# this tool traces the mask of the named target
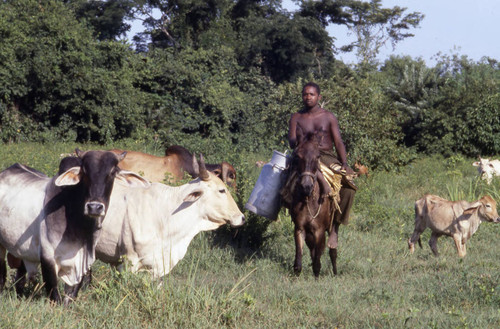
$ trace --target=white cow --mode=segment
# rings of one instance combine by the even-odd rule
[[[96,247],[96,255],[99,260],[116,265],[120,265],[124,259],[130,263],[133,272],[143,269],[151,271],[154,278],[165,276],[185,255],[188,247],[193,238],[201,231],[213,230],[224,224],[228,223],[235,227],[244,224],[244,217],[222,180],[206,170],[202,159],[200,160],[199,178],[181,186],[175,187],[169,186],[159,183],[154,183],[148,188],[130,188],[117,183],[112,192],[109,211],[103,224],[103,230]]]
[[[500,160],[492,160],[479,158],[479,161],[474,162],[472,165],[478,167],[478,170],[479,174],[483,180],[486,180],[487,184],[491,184],[494,175],[495,176],[500,176]]]
[[[486,195],[476,202],[472,203],[465,201],[449,201],[438,196],[432,195],[426,195],[415,202],[415,226],[414,231],[411,237],[408,241],[408,245],[411,253],[414,253],[414,245],[417,240],[422,248],[420,237],[421,233],[428,227],[432,230],[432,232],[429,244],[434,254],[438,257],[437,240],[441,235],[451,236],[454,240],[459,257],[464,257],[466,254],[466,243],[478,229],[481,221],[496,222],[500,222],[500,219],[497,212],[496,203],[490,196]]]

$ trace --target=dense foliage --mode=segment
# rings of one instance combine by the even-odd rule
[[[322,86],[323,105],[338,116],[351,163],[358,159],[374,168],[392,169],[411,161],[418,152],[475,156],[500,153],[499,64],[490,57],[476,63],[460,55],[441,56],[435,67],[428,67],[423,60],[406,57],[393,57],[381,64],[374,60],[381,42],[396,43],[412,35],[410,29],[417,26],[423,17],[421,13],[406,13],[405,8],[382,8],[380,1],[296,1],[301,6],[295,14],[284,10],[279,0],[255,1],[230,1],[119,0],[107,1],[8,0],[0,2],[0,139],[5,142],[26,141],[50,142],[55,140],[105,143],[128,138],[139,141],[153,140],[161,145],[182,144],[194,151],[202,151],[231,159],[242,151],[270,152],[274,149],[285,150],[288,146],[286,139],[289,115],[300,108],[300,94],[303,83],[313,79]],[[324,30],[328,24],[342,24],[371,40],[342,47]],[[124,40],[117,40],[128,28],[131,17],[138,17],[144,20],[144,32],[135,39],[135,48]],[[352,50],[370,55],[357,66],[347,66],[335,59],[335,50]],[[387,31],[383,36],[373,35],[377,27]]]

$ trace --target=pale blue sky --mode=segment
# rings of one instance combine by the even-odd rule
[[[422,12],[425,16],[419,27],[411,32],[416,36],[407,39],[397,44],[395,50],[389,45],[383,49],[378,59],[382,61],[393,54],[400,55],[409,55],[414,58],[421,57],[430,65],[436,64],[432,58],[439,52],[446,55],[455,54],[466,55],[477,62],[485,55],[500,61],[500,47],[499,43],[500,23],[500,0],[478,0],[474,1],[466,0],[382,0],[382,6],[387,8],[397,6],[407,8],[406,12]],[[332,26],[328,28],[330,35],[337,37],[337,44],[341,46],[350,40],[345,28],[337,26]],[[355,55],[349,54],[338,56],[347,63],[356,62]],[[293,0],[283,0],[283,8],[294,9]]]

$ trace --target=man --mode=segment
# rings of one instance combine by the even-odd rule
[[[330,112],[320,107],[318,103],[321,99],[320,88],[316,83],[310,82],[304,85],[302,92],[302,96],[304,108],[298,112],[292,114],[289,124],[289,132],[288,136],[290,147],[294,149],[308,134],[315,134],[318,136],[320,153],[321,154],[320,161],[336,173],[342,175],[342,182],[339,194],[340,198],[339,206],[340,210],[336,210],[334,216],[334,224],[327,243],[329,248],[336,248],[338,243],[338,224],[342,223],[347,224],[349,217],[349,213],[354,197],[356,191],[356,187],[348,177],[354,173],[347,163],[345,146],[341,137],[337,118]],[[333,150],[334,145],[337,154],[336,156]]]

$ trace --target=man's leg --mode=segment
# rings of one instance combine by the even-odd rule
[[[356,191],[348,185],[343,185],[339,192],[340,196],[340,203],[339,201],[340,212],[336,209],[333,220],[334,221],[331,232],[329,232],[329,236],[328,240],[327,245],[330,249],[335,249],[338,245],[338,228],[340,223],[344,224],[348,224],[350,210],[353,202]]]

